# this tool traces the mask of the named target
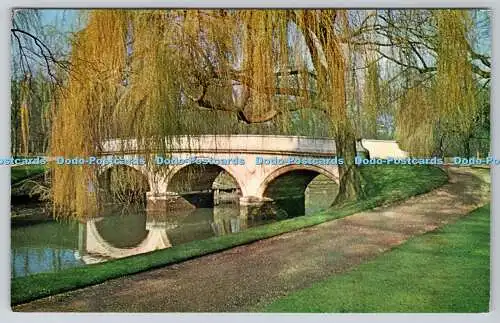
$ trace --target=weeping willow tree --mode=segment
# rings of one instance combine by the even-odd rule
[[[434,139],[441,132],[454,128],[467,129],[471,115],[476,111],[472,90],[474,86],[473,68],[469,60],[471,49],[467,41],[470,24],[465,11],[443,10],[406,13],[367,11],[355,19],[352,11],[340,10],[90,10],[86,16],[86,27],[76,34],[72,47],[70,75],[58,98],[54,113],[51,153],[57,156],[71,157],[98,155],[102,150],[101,143],[109,138],[134,139],[146,157],[158,152],[167,154],[171,143],[179,135],[238,133],[260,124],[262,133],[286,132],[291,130],[290,116],[297,111],[312,110],[318,112],[328,124],[328,135],[336,140],[337,155],[344,157],[346,164],[340,167],[340,187],[335,204],[364,197],[359,169],[354,165],[356,125],[366,124],[374,132],[378,116],[390,110],[381,102],[390,102],[381,93],[398,93],[397,104],[397,135],[403,147],[415,154],[427,154],[432,150]],[[76,167],[55,167],[53,171],[53,200],[57,211],[72,212],[80,217],[96,204],[97,192],[88,189],[89,182],[98,182],[95,167],[80,166]],[[385,68],[383,77],[379,68],[381,60],[395,64],[397,68]],[[359,114],[364,120],[353,120],[351,107],[364,110]],[[364,99],[348,102],[357,96],[352,91],[364,92]],[[131,183],[133,179],[126,176],[114,176],[117,180]],[[357,68],[354,56],[369,64]],[[359,69],[367,70],[354,77],[353,72]],[[426,41],[416,42],[415,35]],[[380,82],[385,77],[383,91]]]
[[[204,118],[200,124],[200,113],[204,111],[221,112],[240,123],[253,124],[276,122],[282,129],[289,125],[279,121],[281,116],[306,107],[318,110],[325,114],[331,125],[331,135],[336,139],[338,154],[350,161],[355,155],[354,133],[347,115],[345,81],[349,55],[340,40],[350,32],[346,12],[333,10],[296,11],[280,10],[94,10],[89,12],[87,25],[75,38],[71,53],[72,72],[66,85],[61,92],[53,127],[51,155],[71,157],[96,155],[100,153],[100,143],[107,138],[134,138],[146,155],[159,151],[169,152],[169,142],[179,134],[194,134],[215,129],[219,132],[229,125],[221,118]],[[73,167],[55,167],[53,174],[53,201],[58,211],[73,211],[82,216],[96,202],[96,193],[89,192],[88,183],[97,181],[95,170],[87,166]],[[358,169],[349,161],[340,171],[341,181],[337,202],[361,197],[362,193]],[[306,55],[297,55],[289,41],[291,26],[304,37]],[[299,71],[310,62],[312,69]],[[290,81],[289,75],[295,75],[295,82]],[[291,61],[295,61],[295,68],[291,69]]]
[[[466,11],[456,10],[437,10],[432,12],[432,18],[436,28],[434,41],[435,59],[435,67],[431,69],[427,65],[425,68],[432,70],[431,77],[427,77],[423,80],[413,79],[413,83],[405,92],[405,97],[399,101],[400,105],[397,117],[398,125],[397,134],[403,148],[408,150],[415,155],[425,156],[442,154],[442,140],[451,133],[463,137],[472,131],[476,117],[479,112],[478,105],[476,101],[477,95],[478,82],[474,74],[474,66],[471,59],[471,46],[469,42],[472,21]]]
[[[376,61],[368,64],[366,79],[366,84],[364,88],[364,106],[362,120],[362,133],[364,138],[375,138],[377,134],[377,118],[382,109],[380,105],[380,96],[381,94],[379,81],[380,83],[379,69]]]
[[[363,135],[369,134],[376,130],[377,122],[386,121],[395,118],[396,137],[402,149],[406,150],[415,155],[426,156],[433,154],[442,155],[450,144],[463,140],[466,147],[475,127],[482,127],[475,100],[486,91],[490,80],[491,54],[488,44],[489,34],[489,12],[484,10],[471,10],[379,9],[381,10],[359,11],[357,28],[351,34],[350,43],[371,54],[364,66],[357,65],[356,69],[364,75],[360,81],[363,101],[357,108],[361,110],[359,124]],[[374,64],[379,67],[378,76]],[[478,37],[482,39],[478,47]]]

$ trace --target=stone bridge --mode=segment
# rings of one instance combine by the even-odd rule
[[[208,206],[213,202],[213,184],[218,175],[224,171],[231,176],[238,188],[240,205],[245,205],[292,197],[303,198],[306,187],[317,175],[321,174],[338,183],[339,179],[335,145],[335,141],[331,139],[294,136],[236,135],[203,135],[201,136],[177,136],[169,141],[169,156],[157,155],[145,165],[132,165],[147,181],[149,188],[147,194],[148,208],[159,209]],[[358,150],[367,149],[371,158],[407,157],[407,153],[399,149],[396,141],[362,140],[358,145]],[[135,158],[145,155],[135,140],[109,140],[102,143],[103,155],[124,155],[128,158]],[[102,166],[104,170],[113,166]],[[162,162],[160,168],[155,164]]]

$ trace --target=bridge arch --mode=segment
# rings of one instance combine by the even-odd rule
[[[338,168],[330,166],[330,169],[327,169],[313,165],[286,165],[275,170],[266,177],[262,182],[258,191],[258,196],[268,201],[272,201],[276,212],[281,212],[281,216],[288,217],[294,217],[306,214],[306,191],[309,185],[317,176],[322,175],[337,184],[339,183],[338,174]]]
[[[190,164],[176,166],[173,168],[168,176],[167,187],[167,191],[172,192],[178,192],[186,189],[196,191],[212,189],[212,185],[219,174],[224,171],[232,178],[240,190],[244,190],[240,180],[231,166],[225,165],[209,164],[205,165],[201,164],[192,163]],[[194,176],[198,173],[202,173],[201,176]],[[191,175],[190,172],[194,172]]]
[[[229,185],[230,192],[228,196],[230,200],[236,200],[239,195],[240,197],[244,188],[240,183],[241,181],[234,169],[227,165],[190,163],[192,164],[175,166],[170,172],[167,177],[165,190],[167,194],[174,194],[175,198],[168,203],[168,208],[186,208],[212,207],[220,201],[221,197],[219,188],[213,187],[219,175],[224,172],[233,183]]]
[[[300,165],[292,164],[290,165],[286,165],[278,168],[269,174],[261,183],[257,192],[257,197],[265,197],[266,190],[268,190],[270,184],[277,179],[282,176],[288,174],[292,177],[296,173],[302,172],[305,178],[305,180],[309,180],[306,185],[311,181],[317,176],[321,174],[324,175],[339,185],[340,180],[339,179],[338,166],[331,165],[328,169],[314,165]]]

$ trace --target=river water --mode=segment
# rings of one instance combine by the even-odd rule
[[[306,216],[325,209],[333,202],[338,188],[336,184],[320,175],[308,185],[305,196],[305,210],[293,215],[293,207],[287,208],[286,217],[279,216],[280,212],[271,214],[260,214],[249,216],[244,213],[237,202],[221,203],[211,208],[202,208],[160,214],[135,207],[125,208],[119,205],[110,205],[96,217],[90,218],[84,221],[46,221],[34,224],[11,226],[11,277],[19,277],[44,272],[56,272],[64,269],[92,264],[174,246],[195,240],[240,232],[248,228],[297,216]],[[30,206],[15,206],[12,211],[16,217],[47,212],[39,205]]]

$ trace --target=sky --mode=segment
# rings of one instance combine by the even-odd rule
[[[63,46],[62,50],[66,52],[69,51],[69,43],[66,37],[79,29],[83,26],[79,13],[81,13],[83,9],[39,9],[42,27],[46,31],[52,29],[54,30],[53,44],[47,44],[58,47]],[[475,20],[475,24],[479,31],[475,36],[475,48],[478,52],[491,56],[491,31],[489,15],[491,15],[491,11],[487,10],[478,10],[474,16]],[[295,51],[304,51],[303,59],[308,69],[312,70],[312,64],[310,56],[306,49],[304,37],[298,31],[294,24],[290,24],[289,29],[289,42],[294,43]],[[48,42],[50,43],[52,37],[49,37]],[[36,29],[32,32],[36,33]],[[482,64],[475,62],[477,64]]]
[[[78,9],[40,9],[42,25],[57,26],[64,31],[72,32],[76,29],[75,27],[78,21]]]
[[[57,28],[63,31],[72,32],[78,29],[79,22],[78,13],[82,9],[40,9],[42,24],[46,26],[57,26]],[[491,52],[491,30],[487,16],[492,14],[489,10],[478,10],[476,17],[476,24],[482,31],[477,37],[477,49],[482,53],[487,53]],[[291,32],[294,33],[293,26]],[[295,37],[290,37],[296,39]]]

